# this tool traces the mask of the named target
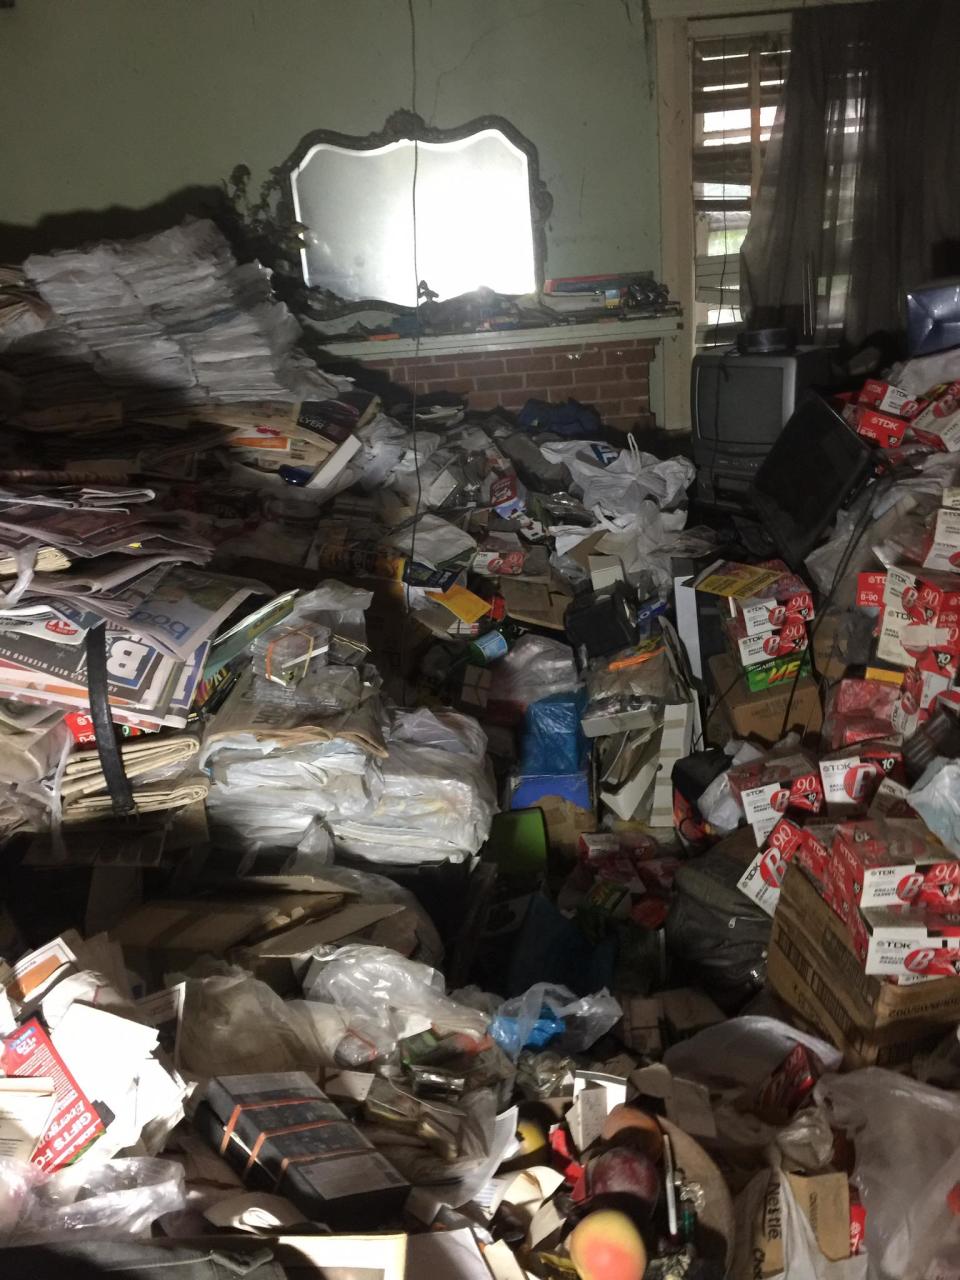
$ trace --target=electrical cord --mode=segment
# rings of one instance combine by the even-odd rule
[[[416,497],[412,521],[409,560],[411,566],[415,563],[416,533],[422,505],[422,483],[418,449],[417,418],[419,387],[419,363],[422,335],[420,308],[420,280],[418,256],[417,193],[419,162],[419,140],[414,137],[413,169],[411,191],[412,233],[412,260],[415,289],[415,349],[410,381],[411,397],[411,428],[412,448],[416,486]],[[407,0],[410,34],[411,82],[411,112],[417,113],[417,32],[414,0]],[[404,599],[406,611],[400,638],[400,655],[401,679],[405,703],[409,706],[408,697],[413,691],[409,689],[406,673],[407,640],[409,625],[411,587],[409,581],[405,586]]]

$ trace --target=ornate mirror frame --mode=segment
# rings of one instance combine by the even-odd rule
[[[348,135],[329,130],[315,130],[304,136],[289,157],[274,170],[262,189],[259,209],[262,214],[270,210],[269,218],[282,236],[297,230],[292,184],[293,175],[313,148],[323,144],[355,151],[371,151],[397,141],[416,141],[439,143],[460,141],[482,131],[496,130],[526,156],[537,288],[543,288],[546,258],[546,223],[552,211],[553,199],[540,176],[538,151],[535,145],[504,118],[494,115],[481,116],[455,128],[445,129],[428,125],[421,116],[408,110],[398,110],[389,117],[382,130],[363,136]],[[300,280],[306,298],[320,294],[328,300],[327,314],[343,314],[374,309],[412,312],[414,308],[375,298],[356,300],[337,299],[335,308],[329,307],[335,296],[307,286]],[[277,263],[280,270],[289,275],[289,259],[286,269]]]

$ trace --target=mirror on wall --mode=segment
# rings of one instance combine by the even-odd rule
[[[542,287],[544,267],[544,224],[553,203],[539,176],[537,149],[505,120],[487,116],[451,131],[432,128],[411,112],[397,112],[380,132],[359,138],[320,130],[305,137],[282,169],[295,221],[303,226],[301,257],[303,277],[308,288],[330,291],[349,303],[374,300],[413,308],[420,280],[442,301],[484,286],[504,294],[525,294]]]

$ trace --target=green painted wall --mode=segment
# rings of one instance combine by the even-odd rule
[[[325,127],[356,134],[380,128],[391,111],[411,103],[410,21],[407,0],[18,0],[13,10],[0,10],[0,254],[28,243],[66,243],[106,233],[122,234],[140,225],[125,212],[168,203],[152,222],[200,205],[203,188],[215,187],[241,161],[251,168],[257,181],[311,129]],[[652,55],[641,0],[414,0],[418,41],[417,109],[429,120],[446,127],[488,112],[506,116],[539,147],[542,175],[555,199],[548,233],[548,274],[659,267],[659,220],[656,105],[651,89]]]

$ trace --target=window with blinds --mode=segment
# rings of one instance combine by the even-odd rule
[[[691,44],[693,145],[693,191],[695,214],[696,258],[697,342],[700,346],[729,343],[740,325],[739,288],[739,250],[749,223],[751,204],[758,188],[764,152],[782,95],[789,61],[789,32],[783,30],[692,39]]]

